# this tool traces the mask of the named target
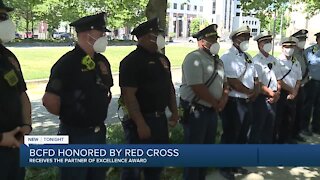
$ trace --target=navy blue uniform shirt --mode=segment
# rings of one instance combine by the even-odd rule
[[[151,53],[146,50],[142,47],[138,45],[137,49],[132,52],[122,60],[120,64],[120,68],[119,81],[120,87],[133,87],[137,88],[136,96],[142,113],[151,113],[157,111],[164,111],[169,104],[170,98],[171,84],[171,80],[170,63],[167,57],[159,52]]]
[[[110,89],[113,85],[113,81],[109,61],[102,55],[95,52],[93,60],[77,45],[73,50],[68,52],[59,59],[54,65],[51,70],[51,74],[49,80],[46,91],[60,96],[61,105],[60,110],[60,121],[68,125],[75,127],[87,127],[99,125],[103,123],[107,116],[108,106],[110,101],[109,94]]]
[[[0,132],[10,131],[16,127],[22,125],[23,119],[22,113],[21,98],[21,94],[27,90],[26,86],[21,70],[20,65],[15,55],[1,44],[0,47]]]

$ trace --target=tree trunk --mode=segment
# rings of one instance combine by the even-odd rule
[[[167,0],[149,0],[149,1],[146,8],[146,16],[148,20],[153,18],[158,17],[159,18],[160,28],[162,28],[165,32],[166,28],[166,16],[167,4]]]

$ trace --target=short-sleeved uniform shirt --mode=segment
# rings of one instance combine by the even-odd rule
[[[223,61],[225,72],[227,78],[235,78],[240,80],[244,86],[250,89],[254,89],[254,78],[258,76],[257,75],[253,62],[252,64],[252,59],[250,55],[246,53],[246,56],[244,53],[240,53],[238,49],[236,47],[232,46],[223,56],[222,54],[221,60]],[[247,98],[249,97],[246,94],[236,91],[232,89],[229,94],[230,97]]]
[[[283,82],[289,86],[289,87],[294,88],[296,84],[297,81],[302,79],[302,75],[301,68],[299,61],[293,57],[293,60],[287,60],[286,56],[283,54],[282,53],[279,57],[279,68],[280,76]],[[290,71],[290,72],[288,75],[287,73]],[[290,70],[291,68],[291,72]]]
[[[20,65],[15,55],[1,44],[0,47],[0,132],[10,131],[18,126],[22,125],[23,119],[21,101],[21,94],[27,90],[25,82],[22,74]]]
[[[265,57],[262,53],[258,53],[257,55],[253,57],[253,61],[259,80],[261,83],[269,88],[274,91],[277,91],[277,79],[278,81],[281,77],[280,76],[279,69],[279,65],[278,61],[274,56],[270,55],[267,57]]]
[[[113,85],[113,81],[109,62],[102,54],[95,53],[93,59],[84,52],[79,45],[77,45],[73,50],[68,52],[59,59],[54,65],[51,70],[51,74],[47,86],[46,91],[55,94],[59,96],[61,101],[60,112],[60,121],[73,127],[85,127],[99,125],[106,119],[107,115],[108,107],[110,100],[108,93]]]
[[[311,74],[312,79],[316,80],[320,80],[320,45],[316,44],[309,47],[305,50],[305,54],[309,64],[310,76]]]
[[[164,111],[169,104],[170,98],[170,92],[172,88],[171,74],[170,67],[170,63],[167,57],[159,52],[151,53],[142,47],[138,45],[136,49],[127,56],[121,61],[120,66],[119,81],[120,87],[130,87],[137,88],[136,97],[140,107],[141,113],[151,113],[157,111]]]
[[[211,77],[213,74],[217,73],[214,80],[208,87],[209,91],[214,98],[218,100],[222,97],[223,88],[223,84],[226,80],[224,73],[223,64],[219,57],[210,55],[201,49],[197,49],[186,56],[183,63],[182,68],[182,84],[180,88],[180,94],[182,99],[189,102],[193,101],[195,94],[190,86],[200,84],[205,84]],[[211,108],[211,105],[203,100],[200,100],[195,103],[198,103]]]
[[[303,49],[295,48],[293,55],[293,57],[297,59],[299,62],[301,67],[302,75],[302,80],[301,84],[304,84],[308,82],[309,78],[308,62],[306,58],[305,53]]]

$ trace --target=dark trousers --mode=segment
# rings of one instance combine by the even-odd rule
[[[69,135],[69,144],[106,144],[106,128],[104,124],[99,126],[99,131],[93,127],[91,128],[77,128],[68,126],[64,124],[60,124],[59,129],[59,133],[57,134],[65,135]],[[105,180],[106,178],[106,174],[107,168],[103,167],[99,168],[95,167],[61,167],[60,169],[59,167],[60,173],[60,179],[63,180],[93,180],[91,179],[98,180]]]
[[[251,124],[253,120],[253,114],[252,103],[245,99],[241,98],[239,98],[229,97],[229,99],[224,109],[221,113],[222,125],[223,129],[223,133],[221,137],[221,144],[243,144],[247,143],[248,139],[248,132]],[[233,173],[233,170],[237,169],[237,167],[223,167],[219,170],[231,173]]]
[[[20,161],[19,148],[14,148],[16,149],[4,147],[0,147],[0,179],[3,180],[24,180],[25,174],[25,168],[20,167]]]
[[[221,144],[243,144],[247,143],[248,136],[248,131],[250,126],[252,122],[253,116],[252,103],[247,101],[246,99],[239,98],[229,97],[229,99],[224,110],[222,111],[221,115],[222,121],[223,133],[221,139]]]
[[[141,140],[138,135],[137,128],[137,127],[133,121],[133,120],[129,119],[122,122],[122,124],[125,134],[125,138],[128,144],[168,144],[169,142],[168,129],[167,119],[165,115],[165,114],[162,115],[158,117],[154,116],[147,116],[149,117],[144,116],[144,118],[151,131],[151,136],[150,138],[145,140]],[[141,179],[140,175],[142,170],[143,171],[145,180],[160,180],[161,178],[161,173],[163,168],[159,167],[137,168],[132,167],[128,168],[123,168],[121,174],[121,180],[139,180]]]
[[[277,104],[277,109],[276,122],[274,138],[275,143],[279,143],[281,144],[286,143],[290,143],[292,140],[292,135],[293,129],[296,113],[296,100],[289,100],[287,99],[288,93],[282,89],[281,94],[279,100]]]
[[[194,110],[191,111],[187,118],[188,118],[187,123],[183,123],[184,133],[185,143],[188,144],[214,144],[216,135],[218,117],[216,112],[211,108],[206,107],[200,105],[196,106],[195,106]],[[205,180],[206,172],[206,168],[192,168],[188,167],[184,169],[184,179],[187,180]]]
[[[320,81],[316,80],[311,80],[304,86],[306,94],[305,104],[303,108],[303,116],[304,116],[302,125],[302,129],[304,130],[308,130],[311,119],[312,119],[312,130],[320,132]]]
[[[303,111],[305,99],[306,96],[304,87],[300,87],[298,94],[296,98],[296,114],[294,123],[293,127],[293,131],[292,133],[293,137],[297,137],[302,129],[303,118]]]
[[[253,120],[250,132],[249,141],[249,143],[254,144],[272,144],[273,142],[273,136],[274,126],[276,115],[276,103],[271,104],[267,101],[267,97],[264,95],[259,95],[256,100],[256,101],[253,102],[254,111],[253,112]]]

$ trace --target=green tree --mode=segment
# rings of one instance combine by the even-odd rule
[[[209,25],[209,23],[205,20],[201,18],[196,18],[192,20],[190,24],[190,34],[194,34],[198,32],[200,30]]]
[[[40,18],[35,10],[37,6],[43,2],[43,0],[11,0],[4,3],[8,4],[10,6],[15,8],[15,10],[13,13],[13,18],[16,22],[17,21],[21,18],[25,21],[25,25],[26,37],[28,37],[28,32],[32,31],[32,35],[33,33],[34,25],[36,21]]]
[[[273,30],[274,14],[276,13],[277,20],[276,21],[276,29],[278,33],[280,29],[280,15],[285,13],[286,9],[287,10],[291,11],[292,7],[292,0],[262,0],[264,1],[258,0],[249,0],[251,1],[245,0],[241,0],[241,5],[243,10],[245,14],[254,13],[256,13],[256,18],[260,19],[261,25],[261,29],[272,31]],[[283,25],[288,25],[285,23],[283,23]],[[287,22],[287,19],[284,20]]]
[[[320,13],[320,1],[318,0],[302,0],[305,4],[306,2],[306,12],[308,13],[309,17],[314,15]],[[298,1],[296,0],[294,1],[300,2],[302,1]]]

